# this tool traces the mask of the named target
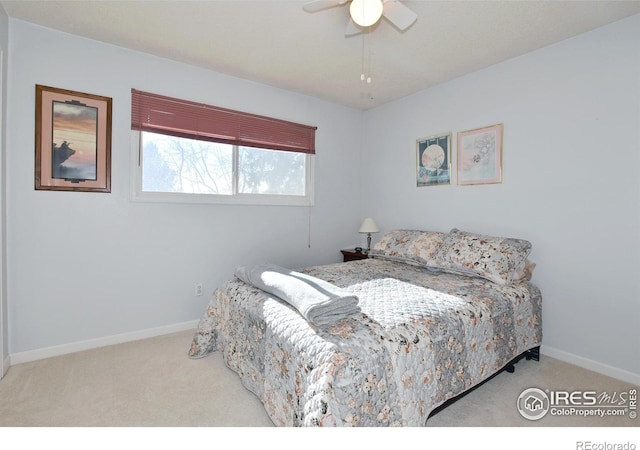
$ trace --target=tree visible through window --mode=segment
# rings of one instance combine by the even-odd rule
[[[238,161],[238,192],[243,193],[285,195],[305,195],[305,155],[301,153],[268,150],[249,147],[240,147]]]
[[[142,190],[154,192],[229,195],[233,194],[233,146],[226,144],[222,144],[147,132],[142,132]]]
[[[243,147],[171,136],[147,132],[142,132],[142,190],[151,192],[230,195],[234,193],[234,172],[238,173],[237,182],[237,192],[249,194],[294,195],[305,195],[305,154],[298,153]],[[234,161],[237,161],[237,167],[234,171]],[[236,151],[238,156],[233,158]]]

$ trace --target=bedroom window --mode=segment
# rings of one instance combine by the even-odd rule
[[[142,201],[208,203],[303,205],[313,205],[313,159],[315,152],[315,127],[215,107],[132,90],[132,199]]]

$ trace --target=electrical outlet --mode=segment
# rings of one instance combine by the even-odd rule
[[[202,296],[203,294],[203,284],[201,283],[197,283],[196,285],[195,283],[194,294],[196,296]]]

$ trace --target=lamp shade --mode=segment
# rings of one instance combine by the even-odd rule
[[[381,17],[383,13],[383,4],[382,0],[352,0],[350,7],[350,11],[351,17],[356,24],[363,27],[367,27],[376,23]]]
[[[375,233],[379,232],[379,228],[375,222],[372,218],[366,218],[363,222],[359,230],[359,233]]]

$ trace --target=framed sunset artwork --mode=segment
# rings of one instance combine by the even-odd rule
[[[111,144],[112,98],[44,86],[36,84],[35,156],[35,190],[44,190],[98,192],[111,192]]]

